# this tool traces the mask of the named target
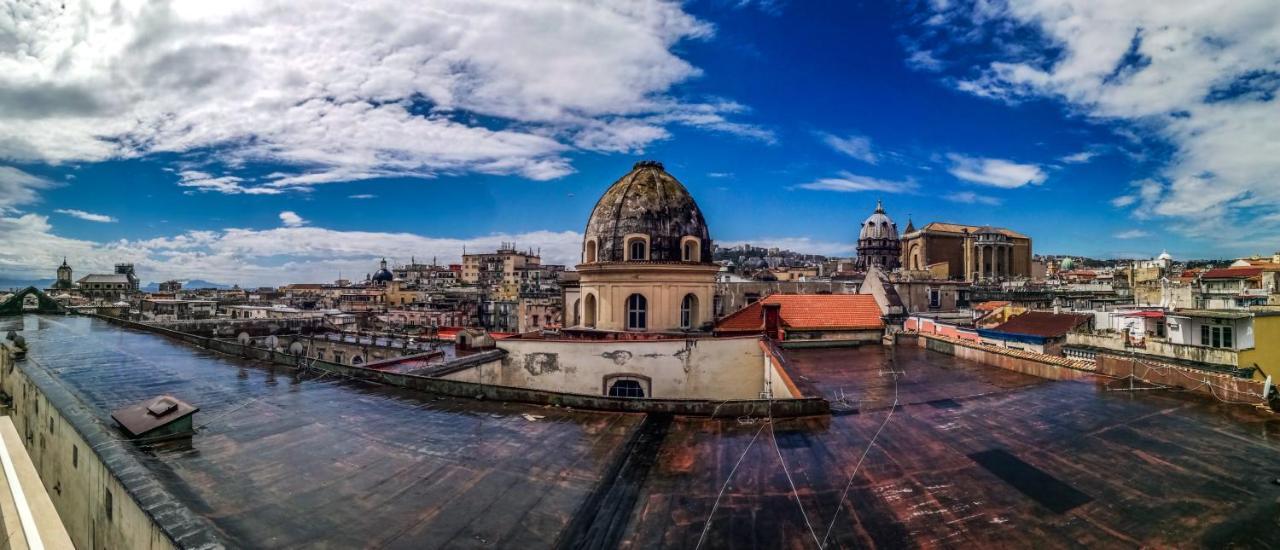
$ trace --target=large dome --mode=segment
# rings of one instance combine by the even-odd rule
[[[864,221],[861,228],[859,239],[898,239],[898,232],[895,224],[886,214],[881,202],[877,200],[877,206],[873,214]]]
[[[660,262],[690,261],[709,265],[712,259],[712,244],[704,218],[697,204],[684,186],[665,170],[661,163],[654,161],[642,161],[635,164],[631,171],[612,184],[599,200],[590,215],[584,236],[584,263],[603,262],[619,262],[632,259]],[[642,258],[631,258],[626,249],[628,236],[633,240],[648,239],[647,254]],[[685,254],[684,242],[690,242],[692,255]]]

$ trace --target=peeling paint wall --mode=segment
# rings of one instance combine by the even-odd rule
[[[605,379],[611,375],[649,378],[651,389],[645,397],[661,398],[756,399],[765,388],[766,375],[762,371],[763,355],[756,338],[736,338],[718,339],[705,338],[682,340],[583,342],[536,340],[502,340],[497,345],[508,354],[501,360],[445,375],[446,379],[603,396]]]

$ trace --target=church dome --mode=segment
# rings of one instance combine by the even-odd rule
[[[1072,258],[1068,257],[1061,261],[1060,265],[1060,269],[1064,271],[1072,270],[1075,266],[1075,262]]]
[[[898,232],[895,224],[886,214],[881,202],[877,200],[877,206],[873,214],[864,221],[861,228],[859,239],[898,239]]]
[[[592,211],[584,235],[584,263],[638,260],[661,262],[691,262],[709,264],[712,259],[712,243],[704,217],[697,204],[686,188],[656,161],[636,162],[631,171],[612,184],[604,193]]]
[[[1172,256],[1167,251],[1162,251],[1162,252],[1158,257],[1157,259],[1162,260],[1172,260]]]
[[[387,269],[387,263],[384,257],[381,262],[379,270],[372,275],[371,280],[375,282],[383,283],[392,281],[394,278],[393,274]]]

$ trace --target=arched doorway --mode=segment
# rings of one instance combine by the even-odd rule
[[[584,312],[583,310],[584,324],[586,327],[593,328],[596,326],[596,318],[597,308],[596,299],[593,294],[587,294],[584,300]]]

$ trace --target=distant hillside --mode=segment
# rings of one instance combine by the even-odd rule
[[[229,289],[233,286],[196,279],[198,280],[181,281],[183,289]],[[145,292],[159,292],[159,282],[152,282],[140,288]]]
[[[54,279],[29,280],[0,278],[0,290],[21,289],[25,288],[29,286],[34,286],[39,289],[43,289],[47,288],[54,283]]]

